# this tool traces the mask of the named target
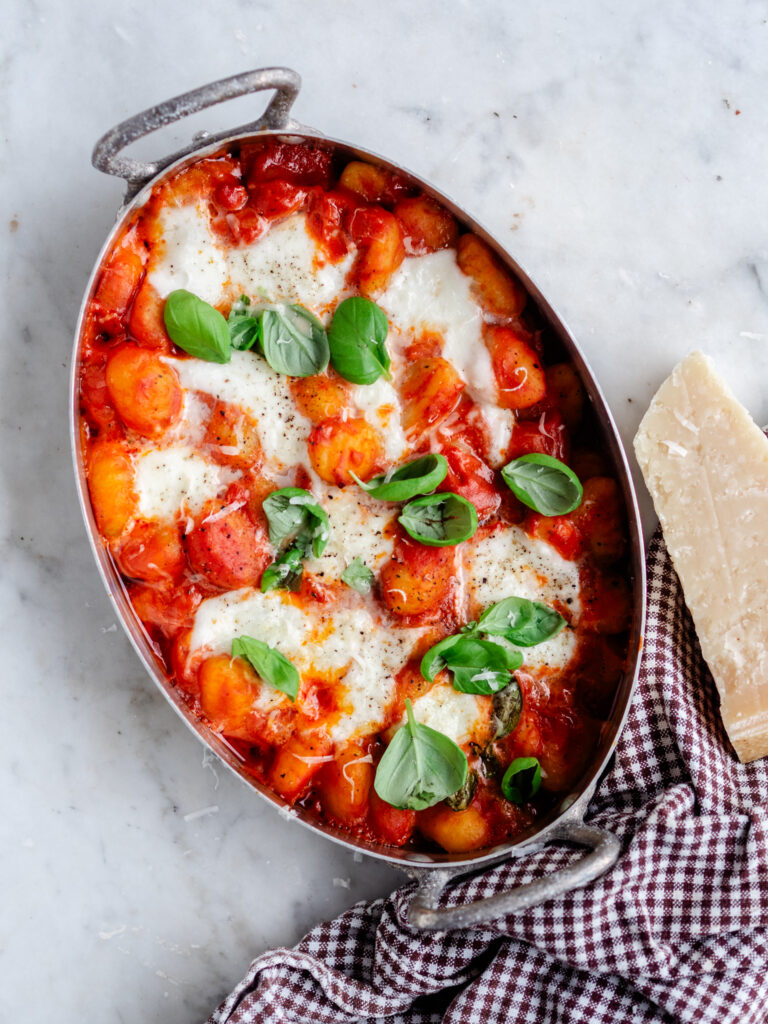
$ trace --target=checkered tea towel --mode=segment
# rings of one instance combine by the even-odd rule
[[[622,1022],[713,1024],[762,1024],[768,1020],[768,760],[741,766],[732,752],[718,715],[718,698],[659,532],[650,545],[648,573],[649,615],[640,684],[611,768],[590,805],[586,820],[619,835],[624,851],[614,869],[590,886],[475,930],[423,934],[403,923],[414,885],[406,885],[389,898],[357,905],[335,921],[318,925],[295,948],[270,951],[255,959],[244,979],[210,1018],[209,1024],[343,1024],[385,1021],[397,1024],[616,1024]],[[512,888],[569,863],[584,852],[554,844],[521,861],[512,860],[455,885],[444,898],[444,905],[464,903]]]

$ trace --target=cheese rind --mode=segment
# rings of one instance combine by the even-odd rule
[[[665,541],[683,588],[685,599],[693,618],[704,657],[710,667],[720,695],[723,722],[739,759],[746,762],[768,755],[768,616],[765,609],[768,586],[768,440],[718,375],[710,358],[696,351],[679,364],[657,392],[640,425],[633,446],[663,529]]]

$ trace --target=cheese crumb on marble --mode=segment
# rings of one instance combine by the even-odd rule
[[[749,761],[768,755],[768,614],[765,607],[768,590],[768,440],[717,373],[711,360],[699,351],[685,358],[660,387],[642,421],[634,442],[637,458],[663,528],[665,541],[683,588],[705,658],[720,692],[722,720],[740,760]]]

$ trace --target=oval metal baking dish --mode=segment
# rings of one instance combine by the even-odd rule
[[[186,165],[229,144],[267,135],[317,142],[348,159],[362,159],[405,177],[445,206],[466,227],[488,243],[500,259],[522,283],[543,320],[578,369],[622,489],[629,526],[629,562],[634,611],[629,644],[629,663],[618,686],[611,713],[583,778],[536,825],[505,844],[477,852],[458,854],[417,852],[369,843],[315,819],[299,806],[289,812],[319,835],[400,867],[420,883],[409,910],[410,923],[423,929],[443,929],[472,926],[525,908],[590,882],[610,868],[620,855],[620,844],[612,834],[584,823],[584,813],[624,725],[638,673],[645,611],[644,548],[637,504],[626,458],[610,413],[591,372],[571,334],[529,276],[472,217],[423,179],[375,154],[321,134],[294,121],[289,114],[300,87],[300,77],[288,68],[266,68],[237,75],[172,99],[119,124],[98,141],[92,158],[96,168],[127,180],[126,200],[95,264],[77,324],[70,389],[72,449],[81,506],[93,552],[106,587],[121,622],[147,671],[186,724],[237,774],[268,801],[285,812],[282,800],[246,773],[225,742],[197,718],[161,670],[148,639],[132,611],[117,570],[100,539],[89,500],[78,422],[78,351],[85,315],[96,286],[105,255],[124,225],[147,198],[151,188]],[[576,864],[503,894],[465,906],[441,909],[436,906],[441,892],[454,878],[531,852],[557,839],[580,845],[589,850]],[[216,136],[198,135],[192,144],[173,155],[148,163],[121,156],[122,149],[150,132],[224,100],[262,90],[276,90],[260,119]]]

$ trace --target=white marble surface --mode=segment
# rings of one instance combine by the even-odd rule
[[[572,327],[600,380],[627,442],[653,391],[678,358],[697,345],[709,352],[758,420],[768,422],[767,72],[768,7],[749,0],[540,2],[401,0],[268,0],[211,4],[5,0],[2,17],[0,203],[3,338],[0,375],[0,614],[4,639],[0,757],[3,797],[0,821],[0,1019],[26,1022],[200,1022],[263,949],[297,940],[312,923],[395,886],[398,875],[373,862],[357,863],[344,851],[286,821],[212,762],[149,683],[113,617],[91,559],[74,493],[66,425],[68,368],[74,322],[90,267],[121,198],[120,183],[96,173],[88,162],[94,139],[118,120],[190,87],[251,67],[287,63],[305,76],[295,115],[304,122],[387,155],[431,180],[488,225],[532,274]],[[138,147],[142,155],[163,153],[202,127],[221,128],[247,120],[260,102],[241,101],[200,116]]]

